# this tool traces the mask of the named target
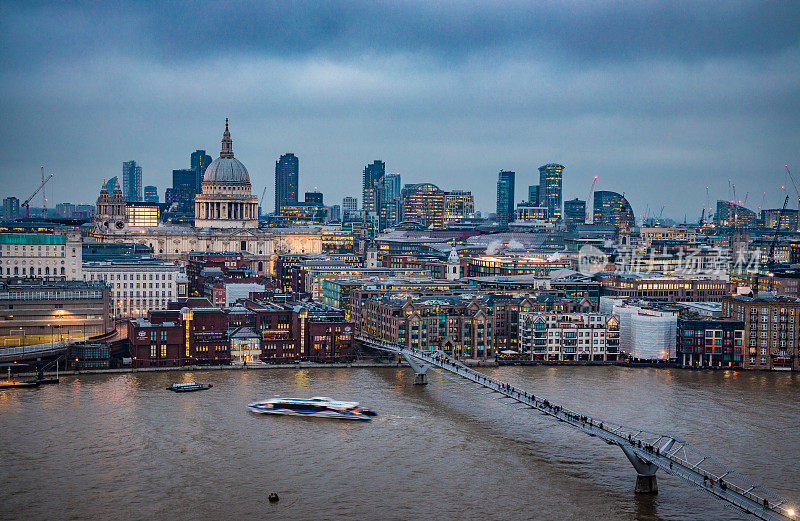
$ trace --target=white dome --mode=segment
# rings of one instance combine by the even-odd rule
[[[210,164],[205,171],[203,178],[203,182],[211,182],[233,184],[250,184],[249,174],[244,165],[234,157],[219,157]]]

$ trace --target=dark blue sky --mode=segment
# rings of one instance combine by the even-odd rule
[[[273,207],[275,159],[289,150],[299,156],[301,192],[319,186],[330,205],[347,195],[359,195],[362,166],[379,157],[406,182],[430,181],[445,189],[471,189],[479,210],[494,211],[497,171],[508,168],[517,172],[517,200],[525,198],[527,185],[538,183],[538,166],[552,161],[565,164],[564,196],[586,198],[593,175],[599,175],[598,189],[625,191],[639,216],[647,206],[674,218],[696,220],[706,200],[705,187],[710,185],[711,199],[728,198],[730,178],[740,200],[749,192],[748,206],[780,206],[780,185],[789,184],[782,166],[788,161],[800,179],[800,2],[693,2],[677,7],[675,2],[641,2],[622,4],[506,2],[390,3],[358,2],[294,2],[266,4],[260,2],[74,3],[5,2],[1,4],[0,195],[24,198],[36,188],[41,163],[56,174],[50,191],[51,201],[93,202],[103,178],[121,174],[121,162],[135,158],[144,169],[144,184],[157,184],[161,193],[171,182],[171,169],[187,167],[191,151],[203,147],[216,158],[225,117],[230,117],[235,155],[247,166],[257,195],[267,186],[266,208]]]

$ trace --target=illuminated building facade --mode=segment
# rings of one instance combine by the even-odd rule
[[[499,226],[506,226],[514,220],[515,182],[515,172],[511,171],[502,171],[498,174],[497,189],[496,212]]]
[[[161,208],[158,203],[137,202],[139,203],[127,203],[125,208],[127,225],[134,227],[153,227],[158,226],[160,220]]]
[[[760,297],[734,296],[723,298],[722,313],[724,318],[744,322],[744,338],[743,367],[754,369],[783,370],[800,370],[800,358],[798,348],[800,341],[800,298],[777,295]]]
[[[746,207],[727,201],[717,200],[716,211],[714,219],[717,224],[721,226],[740,227],[753,227],[757,224],[756,213]]]
[[[180,278],[186,279],[178,266],[172,263],[156,259],[141,258],[135,259],[85,262],[83,268],[83,279],[91,282],[100,281],[111,287],[112,308],[116,317],[144,317],[150,310],[165,309],[170,301],[186,296],[186,284],[180,285],[181,292],[178,291]]]
[[[619,337],[620,325],[618,316],[596,313],[552,313],[520,312],[519,317],[519,343],[521,355],[532,360],[549,361],[617,361],[619,354]]]
[[[4,346],[35,345],[63,339],[80,338],[103,334],[114,329],[111,310],[110,293],[108,287],[99,282],[93,282],[57,280],[25,280],[16,279],[0,281],[0,344]]]
[[[380,201],[378,195],[378,188],[377,184],[382,180],[385,174],[385,162],[376,159],[372,164],[366,165],[363,171],[362,182],[363,205],[362,209],[366,212],[378,213],[380,209]]]
[[[594,196],[593,225],[611,225],[621,228],[630,229],[635,226],[635,217],[632,208],[626,198],[622,195],[618,193],[610,191],[595,191]]]
[[[424,227],[430,227],[438,229],[444,228],[445,192],[435,185],[428,183],[421,183],[423,184],[408,185],[403,189],[402,202],[402,217],[403,221],[415,221],[419,223]]]
[[[575,197],[575,199],[564,202],[564,222],[567,228],[571,230],[575,228],[578,225],[582,225],[586,223],[586,202]]]
[[[275,170],[275,213],[280,215],[282,206],[293,205],[298,202],[299,160],[293,153],[288,153],[281,156],[276,163]]]
[[[562,216],[562,188],[563,172],[564,166],[559,164],[551,163],[539,167],[540,178],[538,194],[539,198],[539,205],[548,207],[550,218],[559,220]]]
[[[16,277],[29,278],[77,280],[82,279],[82,239],[79,231],[65,230],[61,232],[25,233],[0,233],[0,277]]]

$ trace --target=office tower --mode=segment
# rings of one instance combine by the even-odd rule
[[[288,153],[281,156],[277,162],[275,168],[275,215],[281,214],[280,208],[284,205],[295,205],[298,201],[299,159],[292,153]]]
[[[180,169],[172,171],[172,188],[166,197],[166,203],[173,205],[177,205],[175,211],[182,213],[192,213],[194,210],[194,201],[195,197],[200,191],[200,187],[196,185],[197,177],[197,172],[192,169]]]
[[[402,221],[414,221],[425,227],[430,227],[438,229],[444,228],[444,222],[445,192],[435,185],[428,183],[420,183],[422,184],[406,185],[402,191]]]
[[[498,223],[501,226],[506,226],[514,220],[515,183],[515,172],[511,171],[501,171],[498,176],[497,189],[497,203],[496,207]]]
[[[450,223],[462,221],[466,219],[471,219],[475,217],[474,204],[474,198],[470,191],[454,190],[449,192],[445,192],[444,215],[444,221],[445,227]]]
[[[358,208],[358,199],[355,197],[348,196],[343,198],[342,205],[343,218],[345,218],[351,213],[357,212]]]
[[[159,203],[159,198],[158,191],[156,186],[149,185],[144,187],[144,201],[152,203]]]
[[[379,211],[380,205],[380,201],[376,200],[377,188],[376,183],[384,177],[385,173],[385,162],[376,159],[372,164],[366,165],[363,171],[362,186],[362,209],[366,212],[371,212],[375,213]]]
[[[19,199],[15,197],[6,197],[3,201],[3,221],[12,221],[19,218]]]
[[[628,228],[635,226],[635,220],[633,211],[629,203],[624,196],[618,193],[610,191],[595,191],[594,196],[594,203],[593,224],[610,225]]]
[[[329,221],[334,222],[341,221],[341,205],[333,205],[329,207]]]
[[[562,206],[562,178],[564,166],[552,163],[539,167],[540,176],[539,191],[539,205],[548,208],[548,213],[551,219],[559,219],[562,215],[561,204]]]
[[[396,225],[399,221],[401,211],[400,194],[401,196],[400,183],[401,179],[399,174],[395,173],[391,174],[386,174],[383,178],[376,182],[376,190],[375,195],[379,210],[379,230]]]
[[[198,191],[199,194],[201,184],[203,180],[203,176],[207,167],[209,166],[212,161],[212,157],[207,154],[205,150],[197,150],[190,155],[190,168],[196,171]]]
[[[317,204],[321,206],[323,205],[323,193],[317,191],[312,192],[305,192],[305,202],[310,203]]]
[[[142,200],[142,171],[141,167],[137,165],[136,161],[131,161],[123,162],[122,174],[123,180],[123,192],[126,202],[137,202]]]
[[[537,206],[539,205],[539,185],[533,185],[529,186],[528,193],[528,202],[530,205]]]
[[[585,224],[586,218],[586,202],[575,197],[575,199],[564,202],[564,221],[568,229],[573,229],[580,224]]]

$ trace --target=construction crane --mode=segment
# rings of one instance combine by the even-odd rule
[[[33,198],[43,189],[46,184],[54,175],[52,172],[48,177],[47,176],[39,186],[28,199],[24,201],[21,205],[26,208],[26,218],[30,218],[29,209],[29,205]]]
[[[264,199],[267,188],[266,184],[262,193],[261,197],[259,200],[259,209],[260,207],[259,217],[261,216],[261,212],[263,212],[264,208]]]
[[[584,223],[591,224],[593,221],[593,214],[588,213],[590,203],[593,210],[593,202],[592,198],[595,188],[597,182],[598,176],[594,176],[593,182],[592,182],[586,202],[585,209],[585,216]]]
[[[800,230],[800,191],[792,174],[787,163],[785,167],[787,174],[791,181],[795,190],[796,194],[798,198],[798,223],[795,230]]]
[[[777,243],[781,222],[789,200],[789,195],[787,194],[777,220],[775,232],[771,241],[768,254],[768,264],[769,286],[769,290],[770,292],[774,291],[774,275],[771,273],[774,268],[775,262],[774,254]]]

